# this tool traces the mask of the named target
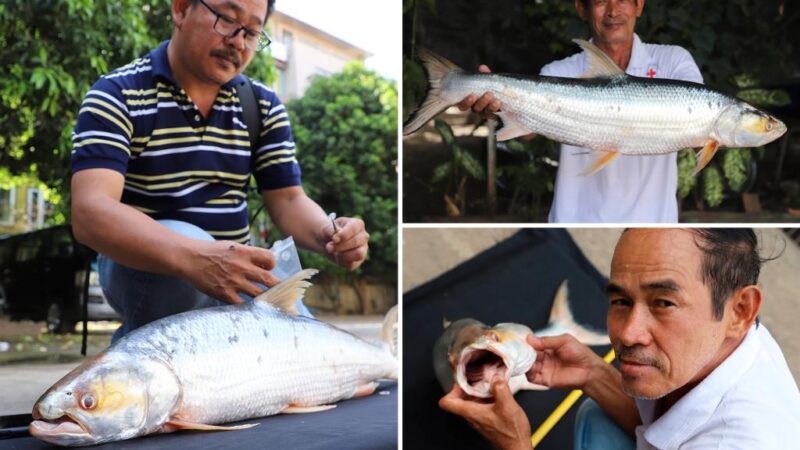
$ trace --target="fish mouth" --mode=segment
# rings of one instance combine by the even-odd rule
[[[28,428],[31,435],[41,440],[51,443],[63,445],[64,441],[68,441],[72,442],[79,441],[89,441],[94,440],[92,436],[81,423],[69,416],[65,415],[53,420],[43,419],[34,414],[34,419],[30,424]]]
[[[495,376],[501,376],[503,379],[508,380],[508,364],[503,354],[497,349],[492,346],[484,348],[469,348],[465,349],[459,364],[456,378],[459,385],[466,393],[475,397],[484,398],[488,398],[492,396],[491,391],[491,383]]]

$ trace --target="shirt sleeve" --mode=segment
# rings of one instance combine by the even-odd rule
[[[704,82],[702,75],[698,67],[690,53],[685,49],[681,47],[674,47],[672,58],[675,63],[669,79],[688,81],[703,84]]]
[[[301,171],[295,155],[295,144],[288,115],[284,105],[273,91],[267,88],[262,83],[252,82],[257,87],[260,116],[262,120],[258,146],[253,155],[253,171],[259,190],[269,190],[301,185]]]
[[[131,154],[131,139],[133,132],[133,125],[124,99],[118,86],[102,77],[91,88],[85,96],[81,105],[72,138],[73,148],[71,156],[71,174],[81,170],[95,168],[107,168],[125,174]]]

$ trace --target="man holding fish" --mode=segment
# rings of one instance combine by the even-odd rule
[[[800,436],[800,393],[778,345],[757,318],[763,299],[757,283],[762,262],[755,233],[749,229],[633,229],[625,231],[616,245],[606,292],[610,303],[606,327],[621,368],[616,369],[571,335],[528,338],[528,342],[538,355],[527,375],[529,382],[553,388],[581,389],[592,401],[587,401],[578,413],[575,448],[601,448],[602,444],[616,448],[632,448],[634,436],[637,448],[795,448]],[[487,401],[468,397],[458,385],[438,403],[445,410],[462,416],[497,448],[509,449],[530,448],[531,428],[505,381],[497,378],[492,386],[493,398]]]
[[[643,157],[609,152],[599,157],[590,149],[562,143],[552,206],[549,215],[549,222],[635,223],[678,222],[677,193],[677,153],[670,153]],[[642,13],[646,0],[575,0],[575,6],[581,18],[589,23],[592,35],[592,42],[613,60],[620,69],[633,76],[703,82],[699,69],[688,52],[681,47],[643,43],[634,32],[636,20]],[[544,66],[540,75],[573,78],[577,78],[589,70],[587,51]],[[463,110],[471,109],[482,114],[493,114],[501,110],[503,105],[490,91],[481,96],[470,95],[458,105]],[[580,176],[587,168],[607,164],[604,168],[591,176]],[[481,66],[480,72],[489,72],[489,67]]]
[[[246,199],[250,176],[254,176],[271,218],[284,235],[291,235],[300,246],[324,254],[346,269],[356,269],[366,258],[369,237],[361,219],[340,217],[333,224],[321,207],[303,192],[288,115],[275,93],[259,82],[251,82],[260,116],[260,135],[257,147],[249,148],[247,122],[239,103],[239,90],[250,88],[241,74],[256,53],[271,43],[263,28],[274,6],[274,0],[172,0],[173,36],[147,55],[100,78],[85,96],[73,138],[72,174],[72,215],[75,238],[98,251],[100,280],[110,304],[123,314],[124,322],[114,339],[148,322],[174,313],[220,303],[242,303],[241,293],[252,298],[279,281],[270,271],[277,262],[269,250],[246,245],[250,234]]]

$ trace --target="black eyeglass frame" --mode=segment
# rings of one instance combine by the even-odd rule
[[[271,44],[272,40],[268,34],[264,31],[256,32],[245,26],[236,20],[226,15],[219,13],[203,0],[198,0],[201,4],[207,8],[212,14],[216,16],[215,21],[212,27],[217,34],[230,38],[235,38],[240,32],[245,31],[245,46],[252,51],[260,51],[262,50]],[[237,25],[239,27],[227,34],[221,32],[216,28],[221,18],[226,24]],[[251,33],[258,36],[258,41],[257,48],[251,48],[247,41],[247,33]]]

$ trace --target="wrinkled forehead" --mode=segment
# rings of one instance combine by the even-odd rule
[[[235,17],[242,22],[246,22],[251,25],[259,25],[263,27],[265,18],[267,13],[268,4],[267,0],[205,0],[208,4],[222,13]]]
[[[682,275],[690,279],[700,279],[700,269],[702,261],[702,252],[698,246],[695,236],[689,230],[681,229],[650,228],[652,229],[629,229],[622,234],[616,246],[611,265],[611,278],[634,274],[641,276],[648,274],[655,276],[673,274]]]

